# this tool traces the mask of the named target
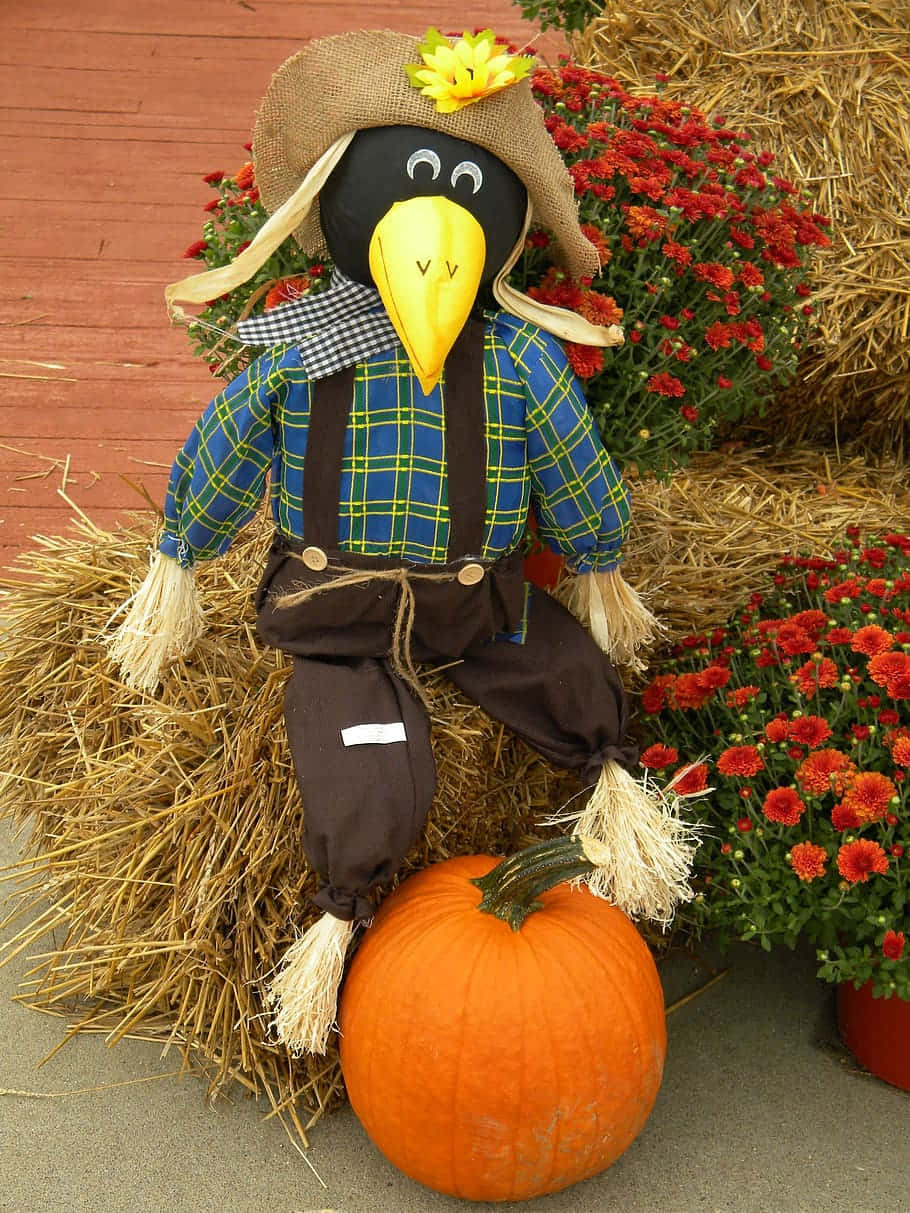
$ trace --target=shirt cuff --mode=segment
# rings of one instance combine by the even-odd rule
[[[194,560],[192,551],[185,540],[166,533],[162,538],[158,550],[164,555],[177,561],[180,566],[184,568],[192,567]]]
[[[579,575],[590,573],[606,573],[618,568],[622,560],[622,555],[618,550],[606,553],[587,553],[583,555],[566,557],[566,566],[569,571]]]

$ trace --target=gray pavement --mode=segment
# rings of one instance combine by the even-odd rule
[[[831,990],[814,980],[811,954],[782,952],[769,955],[741,945],[721,963],[733,965],[724,979],[671,1015],[666,1073],[655,1109],[641,1136],[609,1171],[581,1185],[535,1201],[501,1205],[473,1204],[434,1194],[403,1177],[375,1150],[348,1109],[325,1119],[312,1132],[308,1166],[277,1123],[263,1120],[268,1106],[239,1094],[235,1102],[206,1106],[204,1083],[190,1075],[178,1080],[179,1057],[160,1057],[160,1046],[127,1040],[110,1050],[99,1037],[75,1038],[39,1071],[36,1066],[62,1039],[64,1022],[10,1002],[27,964],[21,957],[0,972],[0,1210],[10,1213],[158,1213],[387,1213],[466,1209],[530,1209],[542,1213],[910,1213],[910,1095],[861,1073],[838,1043]],[[669,1001],[703,984],[706,972],[685,955],[672,955],[661,968]],[[0,828],[0,865],[13,861],[16,852],[7,830]]]

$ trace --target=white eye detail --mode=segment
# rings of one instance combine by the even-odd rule
[[[406,169],[408,176],[413,180],[416,167],[420,164],[428,164],[432,170],[432,180],[438,179],[441,169],[441,162],[439,156],[431,149],[423,148],[412,153],[407,162]]]
[[[454,169],[451,176],[451,184],[454,187],[461,176],[469,176],[473,183],[473,188],[472,193],[476,194],[481,188],[483,181],[482,171],[476,163],[469,161],[462,161]]]

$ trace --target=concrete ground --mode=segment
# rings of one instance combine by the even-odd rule
[[[534,1209],[535,1213],[898,1213],[910,1210],[910,1096],[861,1072],[838,1042],[832,990],[815,981],[810,953],[775,953],[739,946],[719,964],[732,966],[723,979],[670,1015],[667,1067],[658,1102],[641,1136],[609,1171],[583,1184],[537,1201],[474,1208]],[[126,1041],[109,1050],[100,1037],[76,1037],[39,1071],[36,1066],[63,1038],[63,1021],[10,1002],[28,963],[21,957],[0,971],[0,1206],[3,1213],[159,1213],[414,1213],[472,1207],[470,1203],[440,1196],[410,1181],[383,1159],[347,1108],[316,1125],[305,1161],[276,1122],[262,1120],[267,1108],[239,1094],[237,1102],[206,1106],[204,1083],[193,1077],[176,1078],[179,1060],[149,1043]],[[679,954],[661,965],[668,1003],[703,984],[708,974],[689,957]],[[16,859],[15,845],[6,829],[0,831],[0,867]]]

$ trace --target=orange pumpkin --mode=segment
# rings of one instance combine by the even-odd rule
[[[354,958],[341,996],[339,1020],[342,1066],[352,1106],[370,1137],[390,1161],[415,1180],[446,1194],[474,1200],[520,1200],[555,1191],[604,1170],[626,1149],[643,1127],[659,1090],[666,1048],[664,1001],[656,969],[648,948],[625,914],[582,887],[550,887],[557,869],[561,881],[591,870],[575,839],[537,845],[501,864],[487,856],[460,857],[431,867],[408,879],[386,899]],[[525,857],[536,851],[530,878]]]

